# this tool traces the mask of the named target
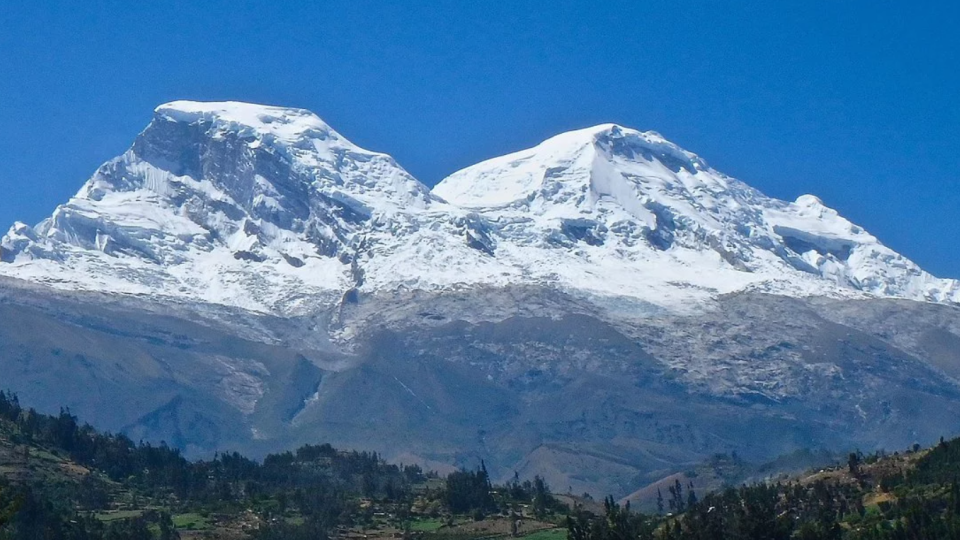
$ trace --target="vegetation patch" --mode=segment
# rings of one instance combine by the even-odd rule
[[[432,532],[436,531],[445,525],[443,521],[439,519],[425,519],[413,521],[409,524],[409,530],[415,532]]]
[[[173,525],[178,529],[191,530],[208,530],[210,527],[210,520],[199,513],[185,513],[181,514],[176,514],[172,516]]]
[[[568,532],[566,528],[556,528],[552,529],[546,529],[534,532],[530,534],[521,537],[527,540],[567,540],[568,536]]]
[[[674,474],[651,488],[656,497],[656,512],[641,513],[608,497],[602,504],[588,497],[554,496],[542,478],[495,485],[484,465],[443,476],[385,462],[376,453],[340,451],[328,445],[310,445],[254,461],[233,452],[208,461],[189,461],[166,445],[135,444],[124,436],[99,433],[65,411],[55,417],[22,408],[16,398],[0,392],[0,540],[59,538],[75,540],[171,540],[193,538],[272,540],[467,540],[519,538],[531,540],[955,540],[960,537],[960,440],[945,441],[926,451],[917,446],[902,453],[850,454],[843,462],[791,477],[779,475],[768,481],[721,486],[696,494],[693,481],[708,478],[713,482],[742,477],[747,468],[734,456],[716,458],[691,472]]]
[[[127,520],[133,518],[142,516],[143,512],[142,510],[122,510],[120,511],[116,511],[104,512],[95,514],[97,519],[103,522],[110,522],[118,520]]]

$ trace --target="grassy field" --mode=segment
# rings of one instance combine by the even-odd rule
[[[410,530],[416,532],[433,532],[441,528],[444,524],[442,520],[438,519],[424,519],[410,522]]]
[[[534,532],[528,535],[521,537],[527,540],[567,540],[567,530],[564,528],[556,528],[554,529],[548,529]]]
[[[122,519],[128,519],[142,515],[143,511],[141,510],[123,510],[119,511],[112,511],[95,514],[97,519],[103,522],[109,522]]]
[[[178,529],[191,530],[208,530],[211,526],[209,519],[197,513],[186,513],[172,516],[173,525]]]

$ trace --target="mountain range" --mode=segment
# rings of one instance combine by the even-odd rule
[[[770,198],[656,134],[610,124],[564,133],[526,150],[467,167],[428,189],[387,155],[358,148],[309,111],[249,104],[178,101],[162,105],[128,151],[102,165],[69,201],[36,226],[16,222],[0,242],[0,362],[5,385],[44,410],[67,406],[99,427],[172,444],[195,456],[233,448],[259,454],[316,441],[379,451],[391,459],[441,468],[485,461],[495,475],[545,476],[557,491],[627,494],[714,453],[736,451],[747,458],[766,459],[801,448],[898,447],[960,433],[960,281],[934,277],[810,194],[791,202]]]

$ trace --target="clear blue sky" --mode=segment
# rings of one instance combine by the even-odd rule
[[[0,12],[0,223],[39,221],[78,189],[100,163],[126,150],[157,104],[175,99],[240,100],[309,108],[358,145],[389,153],[423,182],[432,185],[449,173],[483,159],[526,147],[559,132],[604,122],[656,130],[725,171],[774,196],[789,199],[811,192],[935,274],[960,278],[960,9],[955,2],[718,1],[532,2],[513,0],[465,2],[197,2],[193,3],[131,2],[6,2]]]

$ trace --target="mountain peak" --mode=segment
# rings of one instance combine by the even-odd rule
[[[677,271],[664,274],[666,283],[681,283],[677,275],[693,269],[687,283],[716,291],[734,290],[747,286],[803,294],[820,293],[827,282],[850,294],[858,292],[953,302],[960,296],[960,284],[950,280],[937,280],[811,195],[802,195],[793,203],[770,198],[750,186],[709,167],[705,161],[654,132],[643,132],[613,124],[603,124],[554,136],[532,148],[490,160],[456,172],[436,186],[433,192],[456,205],[469,208],[494,223],[529,223],[526,238],[545,246],[548,254],[553,246],[572,247],[592,260],[612,262],[602,273],[613,295],[635,286],[631,274],[614,286],[613,274],[644,259],[646,279],[653,279],[657,268],[675,267]],[[577,275],[569,280],[581,288],[586,280]]]
[[[640,156],[649,161],[654,159],[686,162],[691,172],[708,167],[699,156],[682,148],[655,131],[642,131],[613,123],[605,123],[589,127],[562,133],[546,140],[535,148],[542,150],[558,150],[564,147],[570,149],[590,145],[604,150],[612,155],[634,159]]]
[[[529,149],[485,161],[452,174],[434,187],[434,193],[453,203],[468,207],[488,207],[518,205],[544,208],[558,204],[579,206],[592,205],[600,199],[617,199],[624,206],[634,206],[637,194],[623,186],[618,170],[634,176],[675,176],[683,171],[689,176],[710,168],[703,160],[652,131],[644,132],[611,123],[607,123],[556,135]]]
[[[127,152],[103,164],[73,198],[56,208],[49,218],[31,228],[17,224],[0,240],[0,259],[13,274],[70,288],[105,289],[144,295],[155,288],[179,296],[260,309],[308,296],[336,295],[357,277],[350,274],[351,262],[364,235],[376,227],[394,227],[399,214],[429,207],[435,201],[428,188],[409,175],[390,156],[356,147],[308,110],[241,103],[176,101],[156,107],[153,119]]]
[[[158,106],[155,110],[155,120],[166,121],[183,124],[210,124],[227,131],[235,131],[242,134],[273,138],[280,142],[293,145],[306,139],[316,141],[325,141],[326,146],[333,145],[356,150],[362,150],[340,135],[314,113],[305,109],[280,107],[232,101],[218,102],[205,102],[181,100],[171,102]]]
[[[374,207],[422,206],[431,200],[428,188],[408,175],[389,155],[360,148],[341,135],[310,110],[230,101],[218,102],[174,101],[156,107],[153,121],[137,139],[132,149],[135,157],[179,176],[189,176],[197,180],[207,178],[241,202],[265,189],[282,193],[298,192],[299,202],[291,200],[291,204],[301,204],[318,192],[340,192],[371,212]],[[209,160],[211,153],[236,162],[236,171],[225,170],[226,163]]]
[[[278,106],[237,101],[207,101],[185,100],[174,100],[157,106],[153,112],[167,114],[200,115],[209,114],[240,117],[263,114],[280,116],[284,115],[307,116],[317,116],[309,110],[299,108]]]

